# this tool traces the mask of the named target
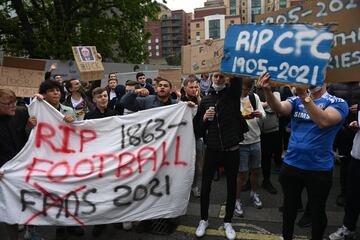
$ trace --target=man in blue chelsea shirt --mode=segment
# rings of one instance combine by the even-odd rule
[[[284,193],[283,226],[282,232],[284,240],[288,240],[292,239],[294,230],[294,224],[297,212],[297,207],[303,188],[307,189],[312,225],[312,240],[318,240],[323,239],[323,235],[327,224],[327,218],[325,210],[326,202],[332,183],[332,172],[334,161],[334,155],[332,151],[333,144],[336,134],[341,127],[348,113],[348,105],[343,99],[330,95],[326,90],[326,85],[310,87],[309,92],[304,88],[296,87],[297,96],[288,98],[287,100],[281,102],[275,98],[271,91],[270,75],[266,73],[260,77],[258,84],[263,88],[268,103],[274,111],[282,115],[291,117],[291,134],[287,152],[284,159],[283,167],[280,173],[280,181]]]

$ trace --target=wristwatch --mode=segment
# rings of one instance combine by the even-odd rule
[[[308,97],[305,97],[303,101],[305,102],[303,103],[309,103],[313,100],[312,99],[310,96],[306,96]]]

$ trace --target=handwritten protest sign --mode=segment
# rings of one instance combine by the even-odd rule
[[[323,24],[331,23],[335,24],[334,41],[334,46],[331,60],[328,66],[328,71],[325,82],[342,82],[359,81],[360,63],[360,0],[330,0],[326,1],[322,0],[320,1],[307,1],[302,5],[256,16],[256,22],[271,23],[325,23]]]
[[[97,54],[96,47],[94,46],[75,46],[77,47],[72,47],[74,57],[80,72],[80,76],[81,80],[89,81],[94,80],[99,80],[103,78],[104,76],[104,68],[102,63],[101,60]]]
[[[221,71],[225,73],[252,76],[259,76],[265,72],[269,72],[272,80],[276,80],[281,82],[304,85],[322,85],[325,78],[325,70],[330,58],[330,52],[333,38],[333,34],[329,31],[328,27],[314,27],[310,25],[298,24],[281,25],[247,24],[233,25],[229,27],[225,38],[224,57],[221,64]]]
[[[182,63],[183,73],[186,74],[208,73],[210,72],[219,71],[222,57],[223,57],[224,39],[219,39],[221,40],[208,41],[205,43],[200,44],[183,46],[182,51]]]
[[[158,76],[162,78],[164,78],[170,81],[171,82],[173,87],[177,87],[179,90],[181,87],[181,73],[182,73],[180,68],[169,68],[167,69],[159,69],[158,72]]]
[[[22,58],[8,57],[4,57],[3,66],[0,66],[0,88],[6,88],[11,90],[15,92],[16,96],[23,97],[30,97],[37,93],[38,93],[38,88],[40,84],[44,78],[44,70],[46,62],[43,60],[28,59]]]
[[[168,218],[185,214],[189,198],[194,173],[195,141],[192,128],[192,110],[184,103],[139,112],[124,116],[119,116],[76,122],[70,125],[62,121],[63,115],[45,102],[36,101],[29,106],[30,114],[37,117],[37,126],[33,130],[27,143],[17,156],[2,167],[4,174],[0,187],[0,222],[42,225],[90,225],[158,218]]]

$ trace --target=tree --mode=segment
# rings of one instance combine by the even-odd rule
[[[27,56],[33,58],[72,59],[72,46],[85,45],[94,45],[106,60],[130,62],[142,62],[147,57],[146,42],[152,34],[143,32],[146,17],[152,20],[156,20],[160,11],[159,4],[152,0],[28,0],[0,0],[0,44],[6,53],[17,56]]]

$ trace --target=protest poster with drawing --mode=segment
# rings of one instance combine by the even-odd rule
[[[44,101],[35,101],[29,106],[30,114],[37,116],[37,126],[33,129],[28,141],[21,151],[0,169],[5,172],[0,185],[0,221],[12,224],[16,223],[28,225],[91,225],[138,220],[176,217],[186,213],[194,174],[195,144],[192,123],[192,109],[183,103],[143,111],[124,116],[119,116],[76,122],[70,125],[63,121],[63,115]]]
[[[101,55],[99,55],[97,51],[95,46],[74,46],[73,48],[72,46],[73,55],[80,73],[80,79],[85,81],[100,80],[103,78],[104,74],[104,68],[102,62]]]
[[[328,26],[316,26],[301,24],[268,25],[264,24],[243,24],[239,25],[233,25],[229,27],[226,35],[224,47],[224,55],[221,65],[221,72],[229,74],[235,74],[256,77],[267,71],[271,76],[271,79],[287,84],[310,85],[322,85],[325,78],[326,68],[330,59],[330,55],[333,39],[333,35]]]

